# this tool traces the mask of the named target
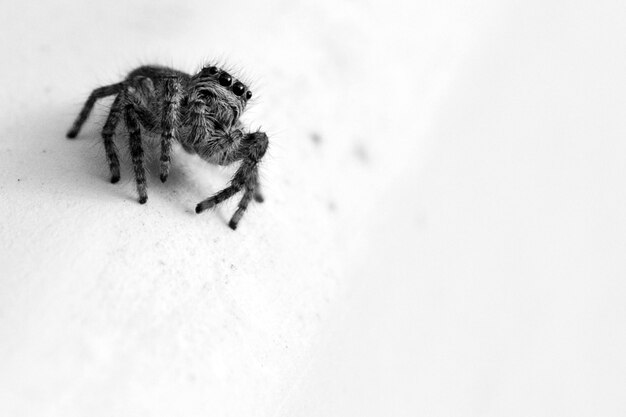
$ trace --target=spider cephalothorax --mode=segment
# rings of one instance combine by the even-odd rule
[[[258,165],[268,146],[268,136],[262,132],[247,132],[239,119],[252,95],[248,87],[223,69],[210,64],[193,76],[171,68],[156,66],[142,66],[131,72],[124,81],[96,89],[92,92],[68,134],[68,138],[75,138],[98,98],[116,95],[102,132],[102,136],[111,174],[111,183],[117,183],[120,178],[119,160],[116,148],[112,139],[119,121],[122,116],[129,135],[130,149],[140,204],[147,202],[147,189],[141,133],[142,129],[161,136],[160,179],[165,182],[169,174],[172,141],[178,141],[187,152],[193,153],[210,162],[225,165],[240,161],[240,165],[228,187],[199,203],[196,207],[197,214],[243,191],[237,210],[229,222],[230,228],[235,229],[252,198],[259,202],[263,200],[259,190]]]

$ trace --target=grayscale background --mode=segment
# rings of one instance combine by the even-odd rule
[[[0,336],[0,416],[260,416],[283,417],[344,416],[626,416],[626,118],[626,7],[623,1],[492,0],[478,1],[142,1],[0,1]],[[267,202],[252,205],[234,233],[226,225],[237,201],[197,216],[194,204],[223,187],[234,171],[209,165],[176,148],[170,180],[162,185],[152,164],[147,206],[137,204],[124,134],[116,139],[122,151],[122,182],[111,186],[99,133],[111,100],[100,101],[77,140],[65,140],[65,133],[92,88],[121,80],[129,70],[144,63],[168,64],[192,73],[215,57],[242,71],[252,82],[254,105],[245,113],[245,123],[268,132],[271,144],[261,172]]]

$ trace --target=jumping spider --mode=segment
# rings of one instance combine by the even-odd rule
[[[169,173],[172,142],[177,140],[187,152],[198,155],[208,162],[227,165],[237,161],[241,163],[228,187],[199,203],[196,207],[196,214],[209,209],[226,200],[243,189],[243,196],[235,213],[228,224],[234,231],[253,197],[258,202],[264,201],[259,189],[258,166],[268,147],[268,136],[261,131],[246,132],[239,118],[253,94],[247,86],[235,79],[223,69],[211,65],[203,67],[197,74],[192,75],[170,68],[158,66],[142,66],[132,71],[123,82],[97,88],[92,92],[67,135],[68,139],[76,137],[98,99],[112,95],[116,95],[102,131],[102,136],[111,174],[111,183],[117,183],[120,178],[119,158],[112,138],[122,115],[129,135],[130,149],[139,200],[142,205],[147,202],[147,188],[141,130],[160,135],[161,154],[160,159],[160,180],[165,183]]]

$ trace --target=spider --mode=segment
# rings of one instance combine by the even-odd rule
[[[196,74],[192,75],[171,68],[159,66],[142,66],[130,72],[123,81],[93,90],[68,133],[67,138],[75,138],[89,115],[96,101],[107,96],[116,95],[101,133],[111,174],[111,183],[117,183],[121,177],[118,154],[112,137],[122,116],[129,136],[130,151],[140,204],[146,203],[148,196],[141,131],[160,135],[160,181],[166,182],[170,168],[170,157],[173,141],[178,141],[187,152],[198,155],[208,162],[227,165],[240,161],[240,165],[227,187],[197,204],[195,211],[200,213],[215,206],[243,190],[243,195],[229,223],[230,229],[236,229],[252,198],[259,202],[264,201],[259,186],[258,166],[268,147],[268,136],[262,131],[246,132],[239,118],[253,94],[248,87],[224,70],[212,64],[204,67]]]

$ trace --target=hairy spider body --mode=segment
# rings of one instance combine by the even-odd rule
[[[208,162],[224,165],[241,162],[228,187],[199,203],[196,207],[197,213],[213,207],[243,190],[243,195],[229,225],[234,231],[253,197],[258,202],[264,201],[259,189],[258,166],[267,149],[269,137],[261,131],[247,132],[239,119],[252,95],[247,86],[235,79],[227,72],[215,66],[206,66],[196,74],[192,75],[170,68],[158,66],[143,66],[131,71],[123,82],[97,88],[92,92],[67,135],[68,139],[76,137],[98,99],[112,95],[116,95],[102,131],[102,138],[111,174],[111,183],[117,183],[120,178],[119,158],[113,139],[118,123],[123,119],[128,132],[130,151],[140,204],[147,202],[147,187],[142,140],[142,131],[160,136],[160,178],[164,183],[169,175],[172,141],[178,141],[187,152],[196,154]]]

